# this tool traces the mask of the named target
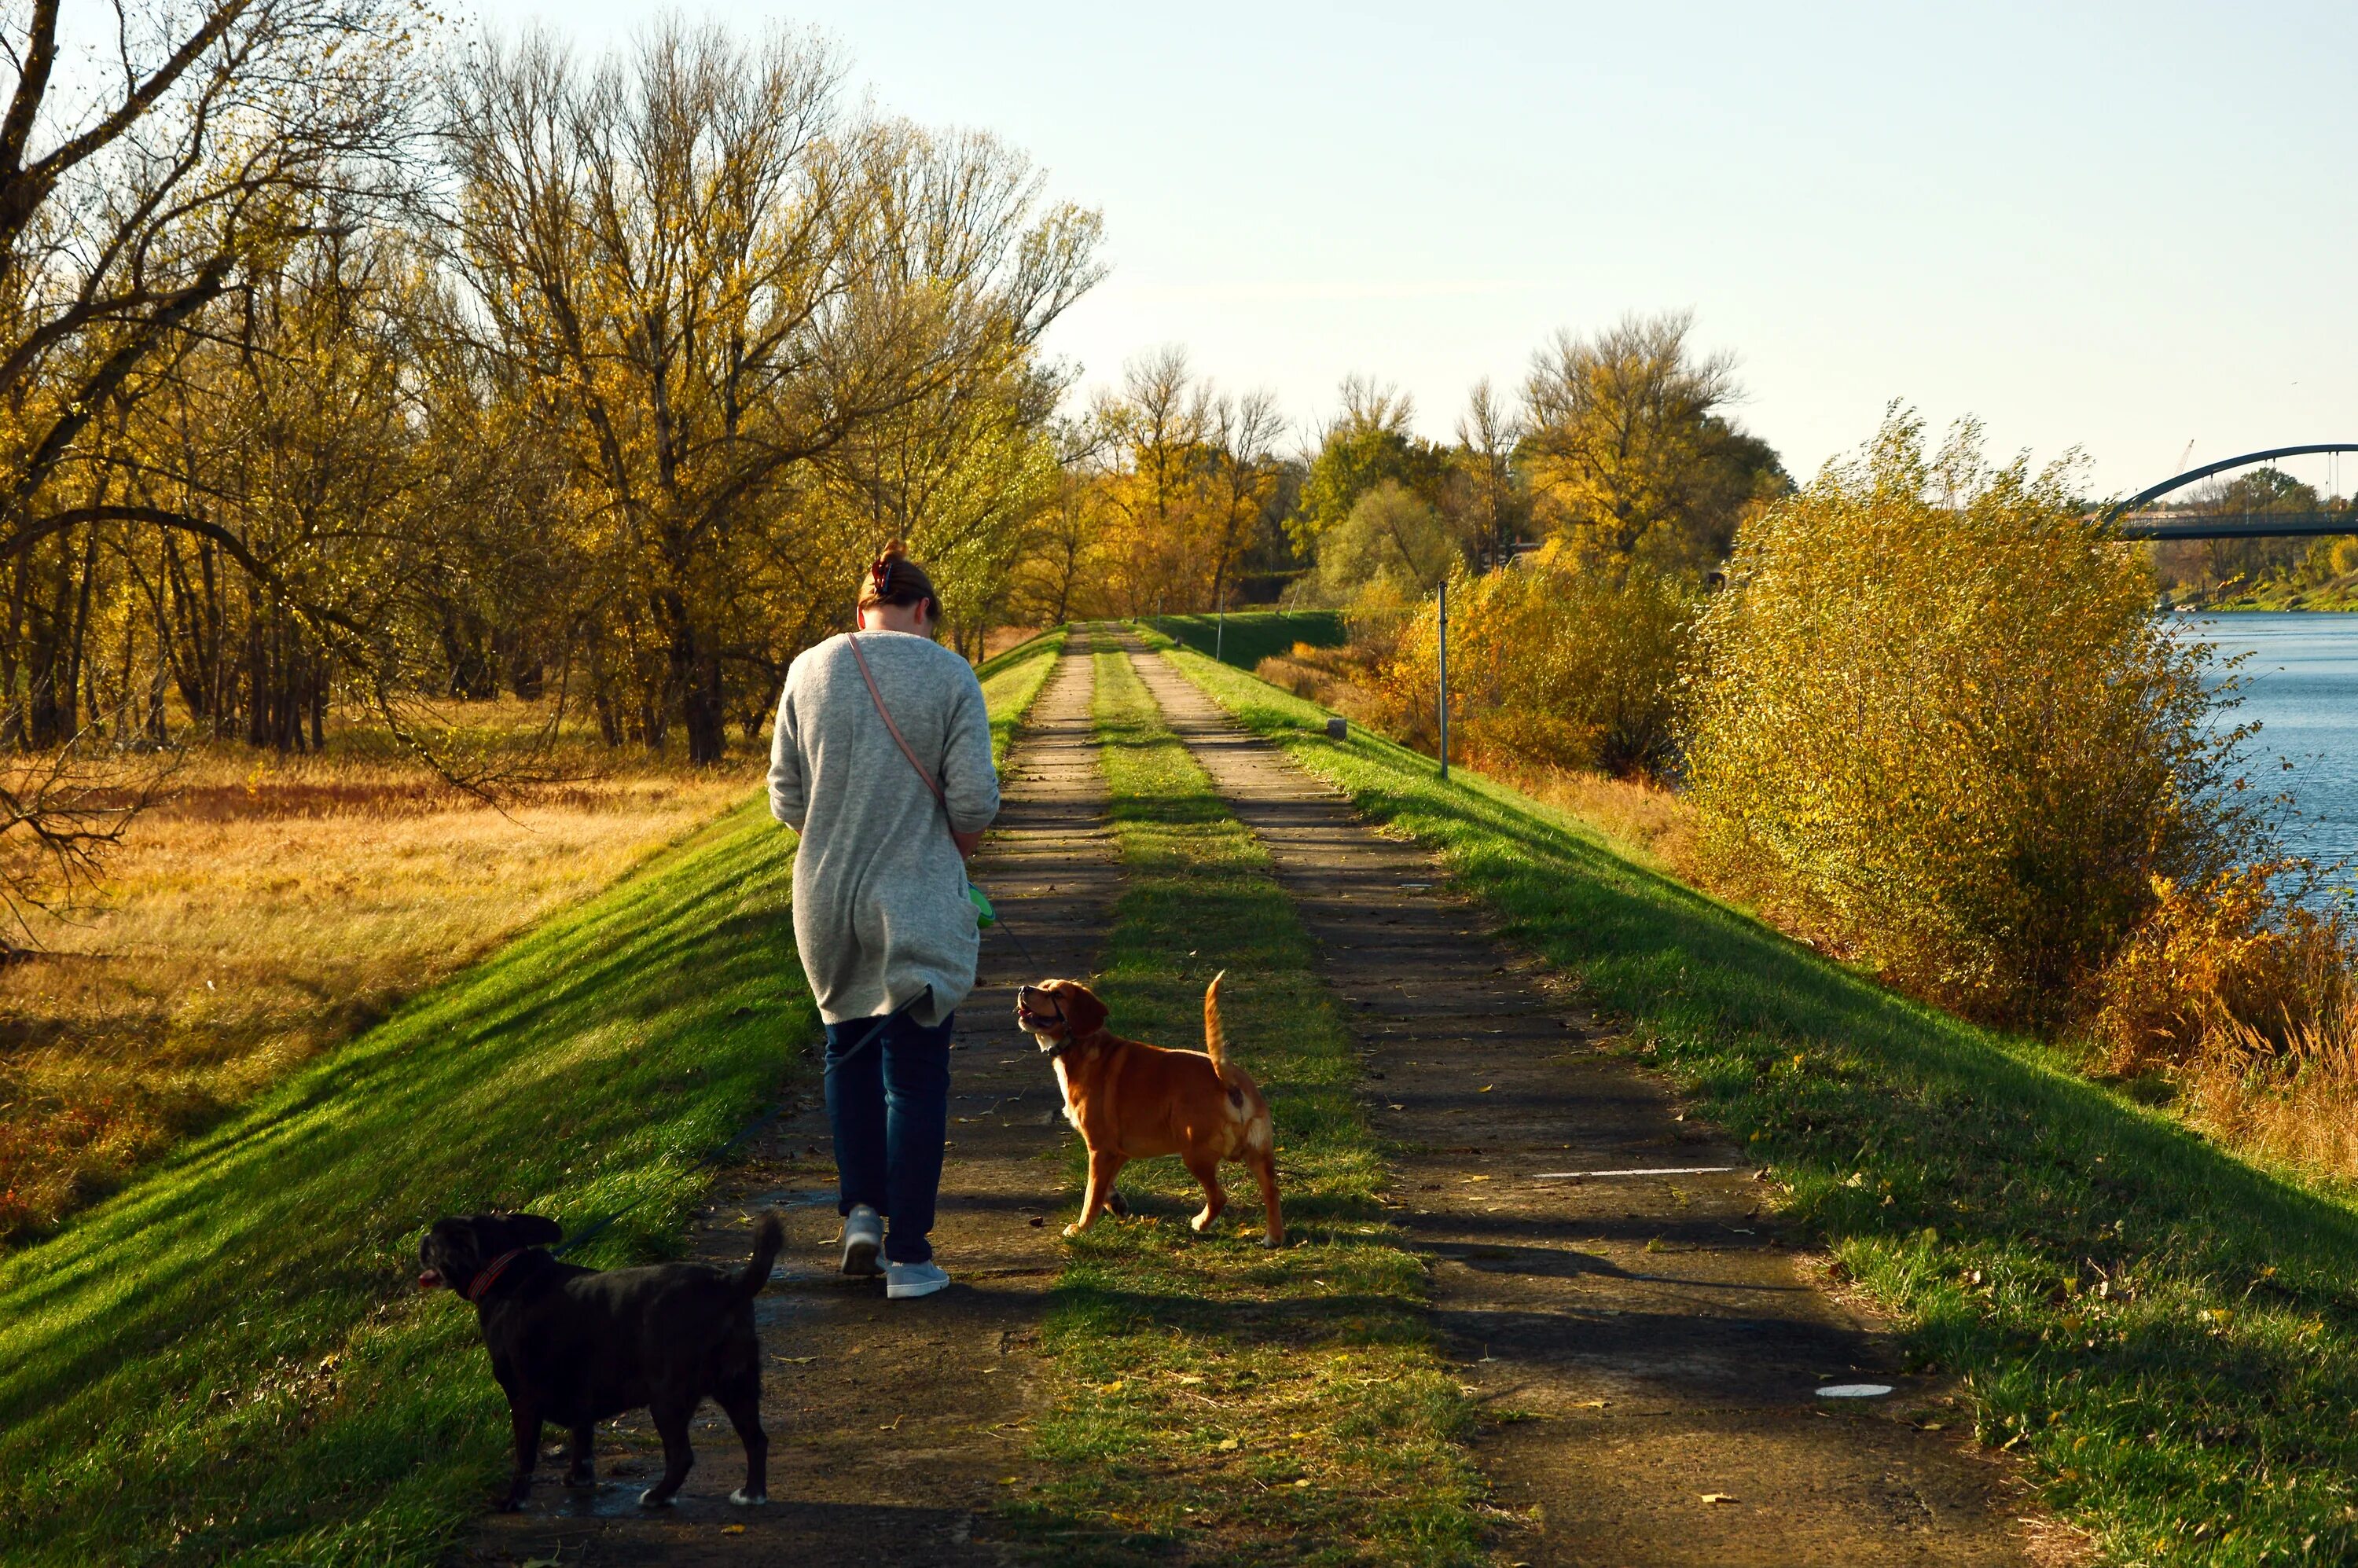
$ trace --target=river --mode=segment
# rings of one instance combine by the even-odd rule
[[[2288,849],[2323,863],[2348,860],[2358,870],[2358,613],[2239,612],[2190,620],[2191,633],[2216,645],[2220,657],[2249,654],[2238,673],[2244,680],[2241,704],[2230,717],[2262,725],[2248,753],[2254,783],[2273,792],[2289,791],[2296,816],[2285,825]],[[2293,764],[2288,772],[2278,769],[2278,759]]]

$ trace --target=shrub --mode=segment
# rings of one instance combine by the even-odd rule
[[[2199,1060],[2262,1066],[2289,1062],[2322,1032],[2342,1028],[2353,1010],[2353,934],[2342,910],[2319,909],[2285,894],[2278,883],[2298,868],[2272,863],[2237,869],[2192,886],[2157,878],[2153,907],[2095,980],[2087,1014],[2088,1032],[2104,1050],[2110,1070],[2125,1076],[2181,1067]]]
[[[1703,614],[1688,762],[1702,860],[1714,878],[1823,945],[1866,959],[1905,988],[1974,1015],[2005,1022],[2055,1023],[2157,903],[2156,881],[2199,888],[2256,858],[2266,826],[2239,795],[2234,768],[2244,730],[2214,727],[2207,647],[2180,641],[2152,617],[2150,574],[2133,548],[2107,542],[2068,490],[2069,468],[1990,467],[1971,423],[1928,460],[1920,420],[1895,410],[1871,445],[1768,512],[1740,538],[1727,589]]]
[[[1454,579],[1449,601],[1452,755],[1477,764],[1516,763],[1660,777],[1673,770],[1676,757],[1674,715],[1679,668],[1700,596],[1687,581],[1639,565],[1585,568],[1556,545],[1512,567]],[[1438,606],[1427,600],[1407,621],[1383,668],[1395,727],[1432,742]]]

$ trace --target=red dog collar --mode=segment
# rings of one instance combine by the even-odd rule
[[[525,1249],[516,1248],[502,1255],[475,1275],[468,1287],[467,1295],[471,1303],[480,1303],[483,1296],[504,1271]]]

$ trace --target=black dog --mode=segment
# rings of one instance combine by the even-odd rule
[[[561,1227],[545,1217],[520,1214],[481,1215],[437,1220],[419,1245],[421,1291],[447,1285],[474,1302],[494,1373],[511,1405],[514,1446],[514,1476],[502,1509],[517,1509],[529,1491],[544,1422],[570,1429],[569,1486],[593,1485],[592,1440],[597,1421],[647,1407],[665,1447],[665,1473],[639,1500],[645,1507],[667,1506],[695,1462],[687,1433],[694,1411],[708,1394],[724,1410],[745,1446],[749,1476],[731,1501],[744,1506],[766,1503],[766,1436],[760,1422],[761,1361],[752,1307],[784,1245],[783,1226],[773,1212],[756,1221],[752,1259],[739,1275],[694,1262],[599,1271],[560,1262],[542,1249],[562,1238]]]

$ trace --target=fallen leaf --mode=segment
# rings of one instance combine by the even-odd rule
[[[1705,1493],[1701,1495],[1702,1500],[1706,1506],[1737,1501],[1732,1495],[1720,1493]]]
[[[1595,1399],[1582,1401],[1578,1401],[1576,1408],[1606,1408],[1609,1404],[1608,1400],[1602,1399]]]
[[[1489,1085],[1484,1085],[1478,1092],[1487,1093],[1491,1092],[1493,1086]]]
[[[721,1533],[733,1535],[745,1533],[747,1528],[741,1524],[732,1524],[722,1528]]]
[[[811,1364],[820,1359],[815,1356],[806,1356],[802,1357],[778,1357],[773,1359],[791,1364],[799,1365]]]
[[[1233,1437],[1222,1440],[1217,1446],[1221,1451],[1235,1451],[1238,1446],[1238,1440]]]

